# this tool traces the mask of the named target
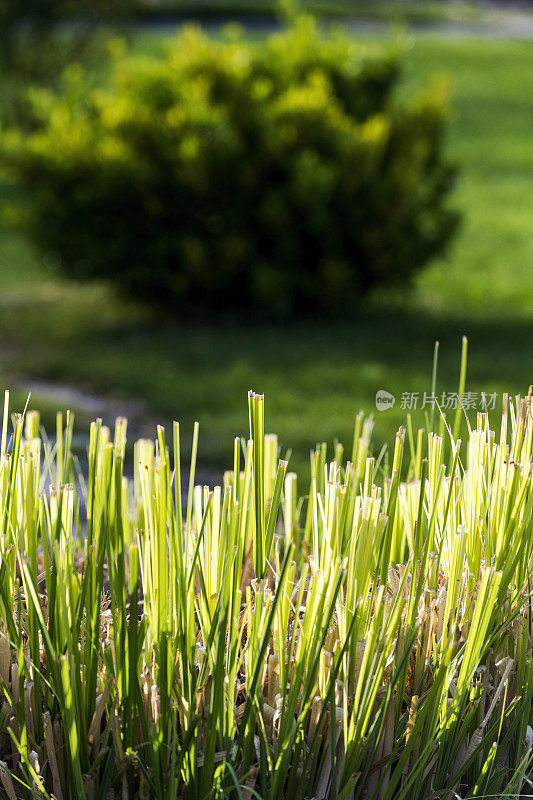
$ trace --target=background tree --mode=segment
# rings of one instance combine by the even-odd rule
[[[66,66],[73,63],[83,63],[93,74],[98,65],[102,65],[106,49],[105,45],[118,22],[122,26],[129,17],[133,7],[132,0],[23,0],[0,0],[0,90],[2,97],[0,108],[0,119],[5,125],[14,123],[30,129],[35,122],[28,96],[31,87],[40,86],[56,87]]]

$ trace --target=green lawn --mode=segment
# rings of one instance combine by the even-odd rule
[[[441,340],[438,391],[456,390],[461,334],[467,334],[470,341],[468,388],[473,391],[526,391],[533,378],[533,150],[530,139],[533,122],[533,48],[530,42],[455,41],[422,38],[415,41],[406,59],[406,89],[422,86],[433,73],[448,74],[453,92],[453,114],[449,140],[450,152],[463,167],[454,202],[465,211],[464,226],[447,261],[433,264],[417,281],[412,295],[403,297],[375,296],[355,319],[339,324],[303,324],[234,328],[163,326],[111,296],[104,287],[87,287],[61,281],[19,240],[5,233],[0,242],[0,364],[5,386],[17,386],[29,376],[82,387],[126,400],[133,397],[144,401],[152,419],[168,423],[173,417],[182,421],[185,433],[191,433],[193,420],[200,419],[200,457],[204,465],[216,467],[231,458],[233,434],[247,431],[247,389],[266,392],[267,429],[278,431],[283,446],[292,446],[295,463],[300,465],[317,439],[351,441],[354,414],[360,407],[376,415],[376,443],[391,437],[406,415],[399,406],[401,392],[429,391],[434,339]],[[390,390],[399,398],[393,410],[375,412],[374,396],[378,389]],[[53,405],[45,395],[31,403]],[[416,425],[423,422],[422,412],[415,415]]]
[[[359,18],[382,20],[398,19],[410,22],[456,21],[472,20],[481,17],[483,12],[478,3],[472,0],[412,0],[300,0],[298,7],[316,15],[334,18]],[[280,0],[154,0],[138,0],[138,17],[148,19],[160,16],[177,15],[199,19],[220,18],[218,17],[246,19],[276,15],[280,7]]]

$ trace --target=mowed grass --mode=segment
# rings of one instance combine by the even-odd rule
[[[384,292],[366,301],[356,318],[340,322],[231,327],[181,326],[178,320],[163,324],[139,309],[116,298],[105,287],[70,283],[60,278],[20,239],[4,233],[0,241],[0,302],[1,372],[5,386],[16,386],[29,377],[82,387],[120,398],[142,399],[152,418],[167,424],[174,418],[181,421],[184,434],[192,433],[193,420],[200,419],[200,464],[215,468],[230,457],[235,431],[247,432],[246,392],[250,388],[266,393],[266,427],[279,433],[282,448],[293,447],[292,464],[300,469],[316,439],[349,442],[357,410],[375,411],[375,391],[385,388],[398,398],[393,409],[376,412],[376,449],[406,420],[400,399],[403,392],[430,392],[434,340],[441,340],[437,392],[451,392],[457,389],[461,335],[466,334],[470,341],[467,388],[474,392],[524,392],[533,380],[533,146],[533,48],[530,42],[453,40],[418,38],[406,54],[405,91],[425,86],[433,74],[448,76],[452,92],[452,116],[448,142],[449,152],[462,168],[453,202],[465,212],[462,230],[446,261],[435,263],[417,279],[412,293],[399,296]],[[414,426],[424,425],[424,412],[414,411]],[[34,398],[46,412],[47,397]]]
[[[318,16],[333,18],[358,18],[384,20],[395,19],[414,22],[470,20],[478,18],[483,14],[477,3],[470,0],[413,0],[305,0],[299,7]],[[207,20],[211,19],[230,18],[246,19],[276,15],[280,6],[278,0],[158,0],[154,3],[140,2],[138,6],[138,17],[147,19],[175,15]]]

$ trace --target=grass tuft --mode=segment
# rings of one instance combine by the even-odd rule
[[[439,420],[440,433],[420,431],[399,429],[390,461],[368,456],[372,422],[357,415],[350,461],[339,443],[330,458],[324,444],[311,453],[311,483],[299,497],[298,479],[280,456],[277,438],[264,432],[265,396],[249,392],[250,440],[235,439],[233,466],[213,489],[194,483],[199,426],[195,426],[188,491],[181,485],[179,424],[172,428],[172,453],[161,426],[155,439],[136,442],[132,473],[126,457],[127,423],[119,417],[113,432],[98,420],[91,425],[87,466],[80,469],[72,452],[73,416],[58,414],[55,444],[47,441],[36,411],[10,417],[6,392],[0,459],[0,779],[7,798],[263,798],[372,798],[381,800],[518,796],[528,775],[533,753],[531,718],[533,695],[531,584],[533,573],[533,428],[530,395],[504,401],[498,437],[483,412],[469,425],[458,415],[452,428]]]

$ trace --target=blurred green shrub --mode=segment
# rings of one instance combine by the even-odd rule
[[[310,18],[301,18],[287,30],[253,44],[232,29],[223,40],[211,40],[194,27],[186,28],[161,57],[118,58],[108,87],[87,93],[83,73],[73,71],[61,96],[39,92],[33,99],[43,124],[31,137],[9,130],[1,138],[1,160],[18,186],[28,191],[17,205],[18,219],[43,251],[56,253],[65,272],[81,278],[107,278],[123,291],[192,316],[221,310],[277,316],[326,310],[333,313],[344,311],[375,283],[404,282],[431,257],[441,252],[455,229],[458,216],[446,206],[453,172],[441,154],[446,111],[443,93],[437,89],[409,103],[395,103],[392,92],[400,74],[398,56],[390,52],[373,53],[341,35],[320,36]]]

